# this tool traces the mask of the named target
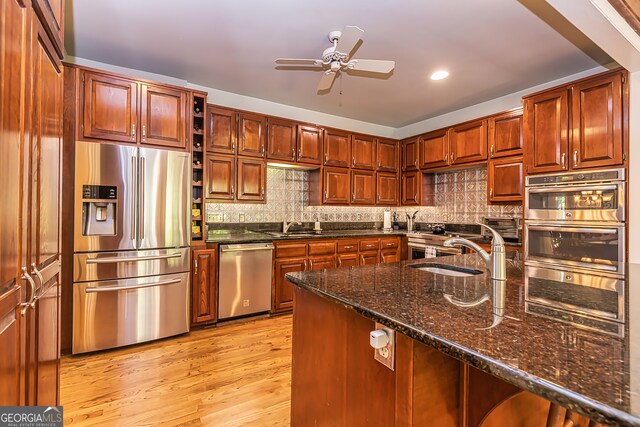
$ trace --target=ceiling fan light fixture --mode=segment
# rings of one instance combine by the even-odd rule
[[[436,81],[444,79],[448,77],[449,76],[449,72],[445,70],[438,70],[431,74],[430,79]]]

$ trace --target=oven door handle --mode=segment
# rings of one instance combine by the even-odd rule
[[[619,228],[603,228],[581,227],[569,227],[561,225],[554,226],[531,224],[527,224],[527,231],[549,231],[572,232],[584,232],[604,234],[615,234],[619,233]]]
[[[593,185],[571,186],[561,185],[545,187],[541,188],[535,187],[529,187],[528,190],[529,193],[546,193],[569,192],[575,191],[596,190],[598,191],[603,190],[617,190],[621,184],[602,184],[600,185]]]

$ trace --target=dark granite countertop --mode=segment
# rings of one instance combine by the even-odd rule
[[[321,296],[340,303],[371,319],[381,323],[523,389],[527,390],[607,425],[627,425],[640,426],[640,374],[640,349],[634,348],[629,326],[633,318],[619,328],[617,334],[606,333],[572,323],[536,314],[525,301],[525,268],[517,255],[508,261],[506,282],[491,281],[478,254],[437,258],[434,262],[483,270],[483,274],[467,277],[454,277],[435,274],[408,267],[423,260],[286,274],[287,278],[299,286]],[[476,300],[487,295],[488,300],[474,307],[460,307],[454,302]],[[632,265],[630,269],[640,274],[640,265]],[[629,278],[626,282],[627,299],[629,295]],[[568,285],[562,292],[572,292]]]
[[[263,232],[236,230],[212,230],[208,232],[207,243],[233,244],[248,243],[259,243],[285,240],[332,239],[347,237],[401,236],[406,235],[406,230],[401,230],[388,232],[384,232],[379,229],[372,229],[370,230],[329,230],[316,234],[311,231],[304,233],[295,232],[284,236],[269,234],[269,232]]]

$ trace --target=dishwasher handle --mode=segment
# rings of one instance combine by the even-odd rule
[[[255,251],[267,251],[265,250],[271,251],[275,249],[274,245],[270,243],[264,244],[249,244],[227,245],[222,245],[219,250],[223,253],[228,252],[232,252]]]

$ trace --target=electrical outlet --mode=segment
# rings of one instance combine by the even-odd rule
[[[244,213],[240,213],[238,219],[239,222],[245,222],[245,215]]]
[[[378,349],[374,349],[374,359],[381,363],[387,367],[394,372],[395,352],[395,331],[383,325],[376,323],[375,326],[375,330],[383,330],[387,334],[388,338],[388,342],[386,346]]]
[[[357,215],[357,220],[360,221],[362,220],[362,215],[363,214],[359,213]]]
[[[250,300],[243,300],[243,307],[249,307],[250,305]]]
[[[219,213],[217,214],[208,214],[207,217],[207,222],[223,222],[224,220],[224,214]]]

